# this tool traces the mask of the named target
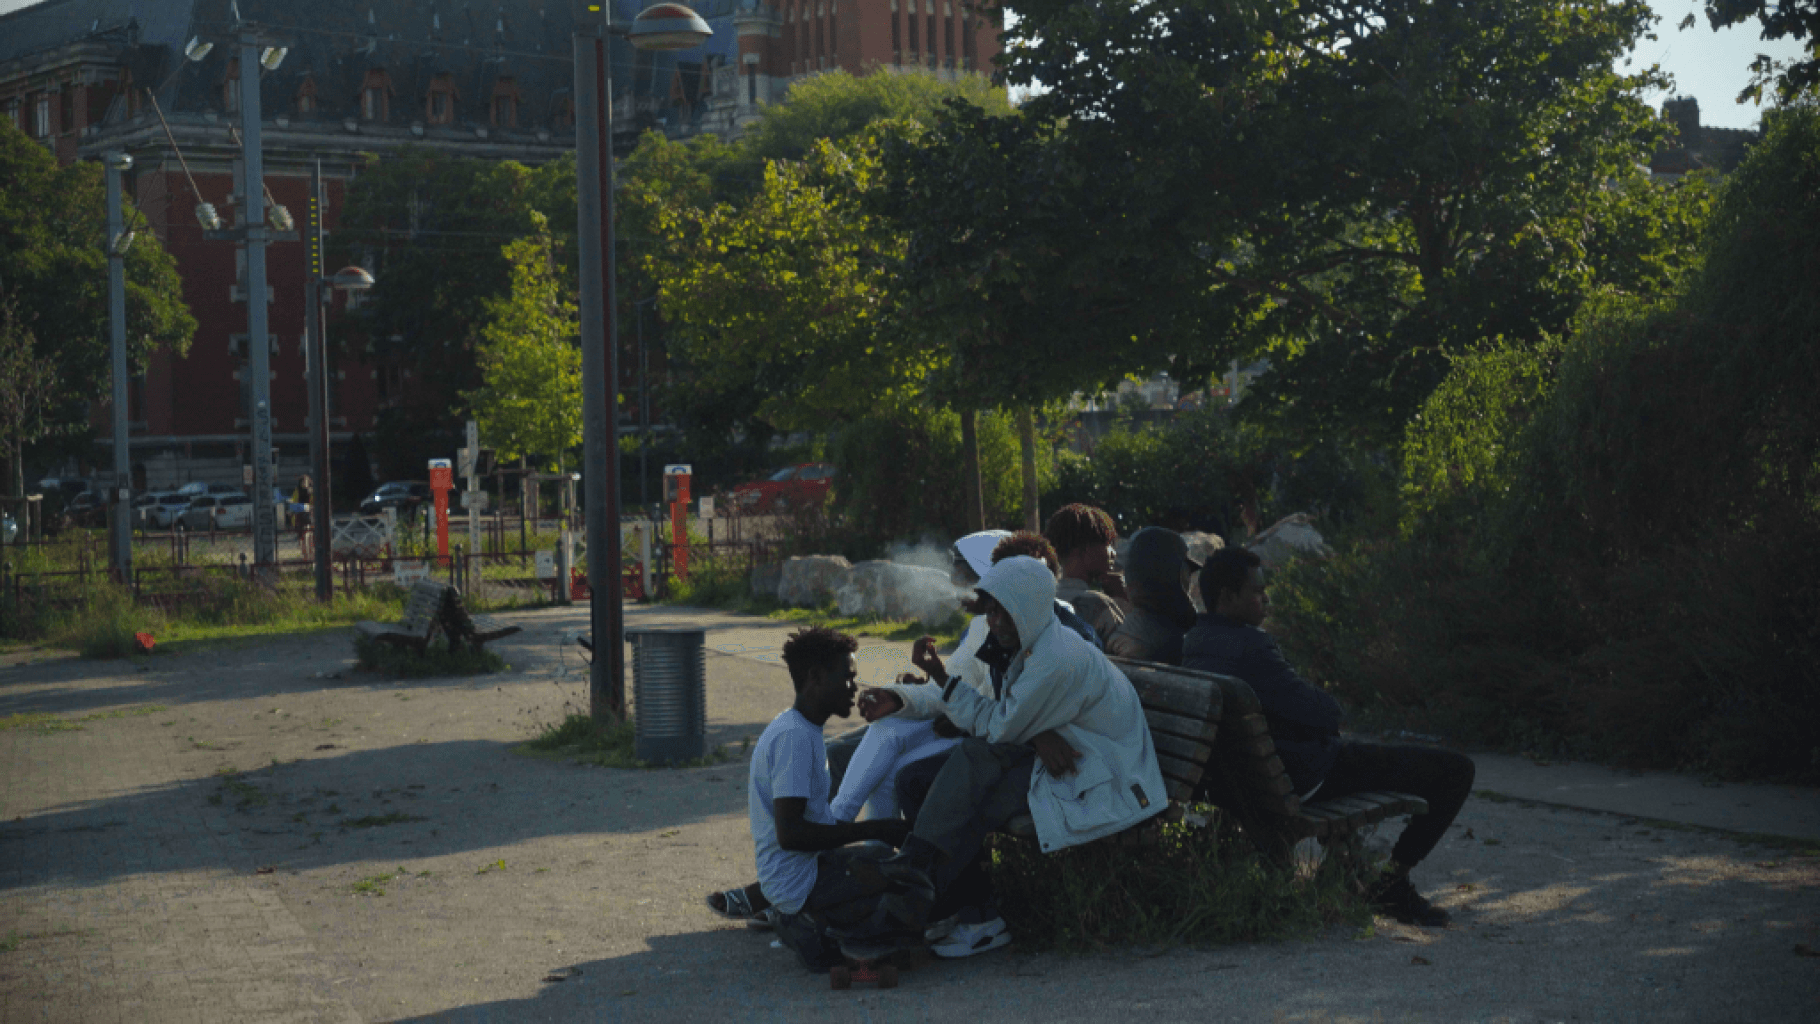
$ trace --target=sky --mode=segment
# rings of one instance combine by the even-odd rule
[[[1643,40],[1632,56],[1639,66],[1658,62],[1676,81],[1676,93],[1698,99],[1703,124],[1735,128],[1753,128],[1759,120],[1760,109],[1750,104],[1738,105],[1733,100],[1749,81],[1748,65],[1757,53],[1766,53],[1779,60],[1789,60],[1803,53],[1800,42],[1786,39],[1768,43],[1760,40],[1755,22],[1716,33],[1708,27],[1700,0],[1650,0],[1653,9],[1662,20],[1656,27],[1657,41]],[[0,14],[30,5],[29,0],[0,0]],[[1675,28],[1689,12],[1697,15],[1696,25],[1684,31]],[[1651,103],[1659,107],[1663,93],[1649,97]]]

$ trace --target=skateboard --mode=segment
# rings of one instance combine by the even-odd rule
[[[829,972],[830,987],[835,990],[845,990],[851,988],[855,982],[872,983],[879,989],[897,988],[899,981],[899,970],[895,964],[883,960],[850,958],[850,963],[832,966]]]
[[[830,988],[837,990],[849,989],[856,983],[871,983],[881,990],[898,987],[900,970],[911,970],[926,958],[926,949],[920,941],[920,936],[906,935],[875,941],[859,942],[841,941],[841,953],[846,962],[829,968]]]

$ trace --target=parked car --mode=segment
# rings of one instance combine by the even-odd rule
[[[179,529],[196,530],[236,528],[235,523],[241,528],[250,524],[251,500],[247,495],[235,492],[224,494],[206,494],[196,495],[191,498],[188,506],[178,514],[175,525]],[[238,521],[243,514],[246,521]]]
[[[167,529],[173,526],[188,507],[194,496],[173,492],[164,492],[149,496],[155,499],[142,510],[147,526]]]
[[[836,468],[830,463],[806,463],[780,469],[765,480],[745,483],[734,488],[729,497],[729,511],[744,514],[763,514],[781,511],[795,507],[813,507],[826,500]]]
[[[386,508],[398,508],[400,515],[408,515],[432,497],[428,483],[419,481],[391,481],[383,484],[359,503],[360,512],[364,515],[378,515]]]
[[[93,491],[83,491],[74,495],[63,508],[63,516],[70,526],[86,527],[106,526],[107,503],[103,494]]]
[[[251,529],[253,514],[253,502],[250,496],[243,494],[224,494],[215,496],[217,504],[214,510],[214,525],[217,530]]]
[[[242,493],[240,486],[230,484],[193,481],[179,488],[176,493],[189,497],[205,494],[223,494]]]

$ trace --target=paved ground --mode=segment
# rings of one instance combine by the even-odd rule
[[[584,622],[579,610],[517,615],[527,632],[499,645],[513,671],[481,679],[396,682],[354,672],[345,636],[299,638],[131,665],[53,657],[0,667],[0,715],[49,712],[81,723],[74,731],[0,730],[0,1020],[90,1022],[985,1019],[990,1020],[1819,1020],[1820,860],[1701,829],[1665,828],[1644,818],[1820,840],[1820,802],[1815,793],[1480,756],[1480,790],[1417,880],[1457,916],[1449,931],[1415,931],[1384,921],[1366,938],[1347,930],[1286,944],[1074,957],[1007,952],[913,972],[899,991],[832,993],[762,938],[720,921],[700,905],[704,890],[750,877],[742,762],[683,771],[624,772],[523,758],[510,748],[586,691],[569,639]],[[737,749],[790,699],[776,650],[785,631],[765,621],[711,613],[634,610],[632,623],[694,620],[710,627],[710,740]],[[860,659],[867,679],[886,679],[907,660],[907,645],[868,642]]]

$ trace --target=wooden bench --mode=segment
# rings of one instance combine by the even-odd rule
[[[1216,675],[1144,662],[1111,658],[1137,691],[1148,724],[1164,780],[1169,807],[1162,813],[1130,829],[1098,841],[1124,845],[1154,845],[1160,837],[1160,824],[1180,820],[1187,804],[1195,795],[1208,772],[1220,723],[1224,693]],[[1027,814],[1012,818],[1003,831],[1026,839],[1035,835],[1033,822]]]
[[[451,651],[466,645],[477,651],[487,642],[521,632],[522,626],[502,625],[489,617],[471,615],[466,609],[459,590],[452,585],[422,578],[411,585],[403,619],[397,623],[361,622],[355,626],[358,633],[379,642],[408,648],[422,656],[438,631],[445,636]]]
[[[1360,830],[1388,817],[1427,812],[1424,799],[1406,793],[1368,792],[1332,798],[1300,801],[1276,749],[1258,698],[1248,684],[1234,677],[1195,673],[1216,681],[1222,692],[1220,721],[1212,767],[1199,796],[1233,814],[1261,853],[1279,862],[1287,862],[1298,840],[1314,837],[1331,846],[1352,841]]]
[[[358,622],[355,627],[357,633],[378,642],[411,649],[420,655],[424,653],[429,642],[441,628],[447,592],[453,589],[450,585],[421,578],[412,584],[402,620],[398,623]]]

